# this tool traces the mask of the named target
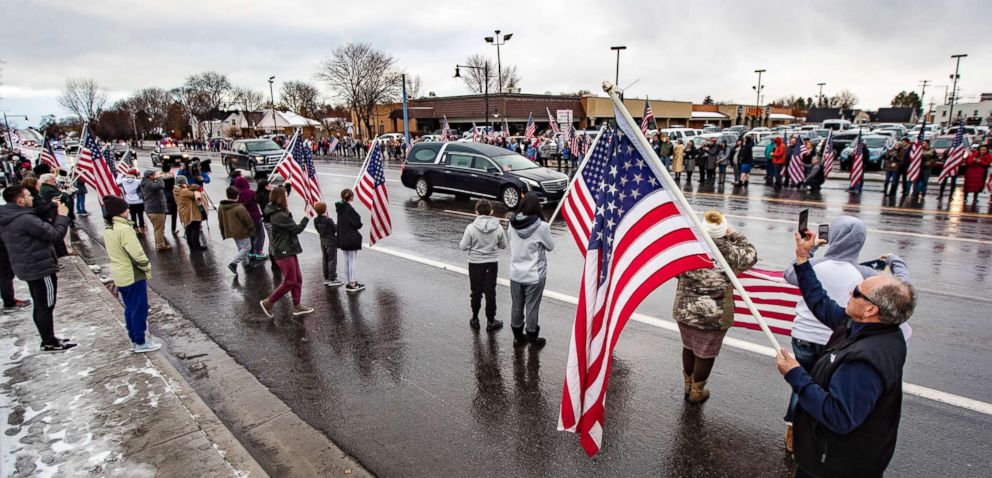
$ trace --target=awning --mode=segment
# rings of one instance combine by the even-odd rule
[[[278,129],[300,127],[313,127],[320,128],[322,124],[318,121],[303,117],[292,112],[285,112],[275,111],[275,121],[273,122],[272,110],[263,110],[263,117],[258,121],[257,126],[266,130],[270,130],[274,127]]]
[[[787,120],[791,121],[796,119],[796,117],[792,115],[779,113],[770,113],[769,118],[771,120]]]
[[[730,118],[723,114],[718,112],[696,111],[691,111],[691,119],[708,119],[725,120]]]

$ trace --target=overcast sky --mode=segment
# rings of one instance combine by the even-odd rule
[[[628,89],[628,96],[701,102],[707,94],[718,100],[754,103],[755,69],[763,68],[766,101],[791,94],[816,97],[818,82],[825,82],[824,95],[850,88],[860,99],[859,108],[884,107],[899,90],[919,90],[920,80],[932,80],[925,97],[941,103],[954,66],[950,54],[968,53],[961,66],[960,92],[966,101],[992,90],[989,1],[707,1],[703,0],[573,1],[406,2],[396,1],[335,2],[296,0],[266,1],[4,0],[0,8],[1,109],[11,114],[27,114],[34,125],[43,114],[67,115],[56,101],[66,77],[90,77],[106,88],[112,101],[142,87],[176,87],[190,74],[211,70],[227,74],[233,84],[268,92],[267,77],[275,74],[277,81],[304,80],[315,82],[329,96],[334,94],[313,78],[319,64],[336,46],[349,42],[368,42],[397,58],[397,66],[423,78],[423,90],[445,95],[469,93],[467,86],[452,77],[455,64],[474,54],[496,55],[496,49],[482,40],[498,28],[514,37],[501,49],[503,65],[517,65],[524,93],[564,92],[585,89],[601,93],[601,81],[614,79],[616,57],[610,45],[627,45],[620,62],[620,85],[638,82]]]

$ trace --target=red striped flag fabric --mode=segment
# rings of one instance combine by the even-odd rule
[[[849,185],[852,189],[857,187],[861,184],[863,177],[863,151],[860,131],[853,146],[851,167],[849,175]]]
[[[471,135],[473,143],[474,142],[479,142],[481,138],[481,133],[473,120],[472,125],[472,131]]]
[[[99,203],[103,206],[103,196],[117,196],[121,198],[122,194],[95,138],[90,132],[88,127],[84,127],[83,140],[80,145],[76,167],[79,175],[85,183],[96,190]]]
[[[626,135],[615,141],[608,152],[609,160],[603,184],[596,197],[594,222],[588,244],[566,370],[558,429],[579,434],[581,445],[589,456],[595,455],[602,446],[606,393],[613,353],[621,332],[636,308],[652,291],[670,279],[689,270],[712,267],[708,248],[688,217],[691,211],[683,211],[649,163],[651,154]],[[633,135],[635,125],[621,124],[621,128]]]
[[[962,124],[957,129],[954,139],[952,141],[951,146],[946,153],[946,159],[939,176],[939,182],[943,182],[950,177],[957,176],[958,170],[964,162],[965,158],[966,148],[964,144],[964,128]]]
[[[573,178],[566,194],[562,201],[561,214],[580,251],[585,255],[593,225],[595,213],[596,196],[602,187],[604,175],[606,171],[610,151],[608,137],[612,137],[614,133],[612,129],[603,129],[594,141],[595,145],[590,156],[580,166],[581,170]]]
[[[558,124],[556,120],[552,115],[549,108],[546,107],[547,114],[549,119],[549,126],[555,136],[560,133],[560,129]]]
[[[532,113],[530,113],[526,127],[524,137],[525,135],[524,141],[528,141],[535,136],[536,132],[536,126],[533,117]]]
[[[277,165],[276,170],[279,174],[291,182],[304,200],[306,213],[312,218],[315,214],[312,206],[323,199],[312,158],[312,153],[303,140],[298,131],[286,148],[287,152],[282,161]]]
[[[645,103],[644,110],[640,127],[642,134],[646,135],[654,121],[654,117],[653,112],[647,99],[645,99]]]
[[[836,152],[833,145],[832,130],[830,130],[827,137],[823,143],[823,149],[821,155],[823,162],[824,174],[825,178],[828,177],[834,165],[836,157]]]
[[[914,183],[918,180],[920,174],[922,161],[922,151],[924,138],[925,122],[918,137],[912,146],[910,153],[910,164],[907,174],[908,180]]]
[[[337,139],[336,137],[332,139],[330,144],[327,150],[328,151],[328,155],[333,155],[333,154],[337,147],[339,143],[338,137]]]
[[[782,271],[776,271],[754,268],[736,275],[773,333],[790,337],[795,314],[796,305],[802,297],[801,293],[798,288],[786,282]],[[735,307],[734,326],[755,330],[760,330],[758,323],[739,294],[735,291],[734,295]]]
[[[118,175],[125,175],[133,169],[131,154],[130,150],[128,149],[121,158],[121,160],[117,162],[116,166],[116,170]],[[108,149],[106,153],[112,155],[113,153],[112,149]]]
[[[801,139],[797,139],[797,143],[793,146],[793,154],[789,161],[788,170],[789,176],[792,181],[797,184],[803,182],[805,179],[805,166],[803,160],[804,155],[809,152],[805,144]]]
[[[451,132],[450,127],[445,115],[443,118],[441,134],[440,135],[440,141],[451,141]]]
[[[370,152],[369,157],[356,185],[356,196],[371,212],[370,244],[374,245],[383,238],[391,234],[391,220],[388,209],[388,191],[384,174],[381,148],[377,142]]]
[[[39,156],[39,162],[49,165],[53,172],[61,168],[56,156],[50,145],[45,145],[42,149]]]

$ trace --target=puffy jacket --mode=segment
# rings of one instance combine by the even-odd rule
[[[122,217],[114,217],[111,226],[105,228],[103,234],[105,247],[110,260],[112,278],[116,286],[125,287],[133,284],[138,281],[148,279],[151,274],[151,266],[133,227],[133,223]]]
[[[123,189],[125,201],[129,204],[139,204],[143,203],[140,190],[141,180],[131,176],[128,176],[118,179],[118,183]]]
[[[672,141],[662,141],[659,147],[659,155],[665,157],[669,157],[673,155],[674,149]]]
[[[254,222],[243,205],[236,201],[232,200],[222,200],[217,210],[218,222],[222,238],[227,239],[245,239],[251,237],[254,233]]]
[[[168,213],[168,205],[165,192],[165,182],[161,179],[152,179],[146,176],[140,183],[140,188],[145,207],[145,212],[149,214],[164,214]]]
[[[777,165],[781,165],[785,164],[786,160],[786,148],[782,141],[781,137],[775,137],[775,145],[774,149],[772,153],[772,163]]]
[[[256,193],[250,187],[248,180],[242,177],[236,177],[233,182],[233,186],[239,190],[238,202],[244,205],[253,222],[261,221],[262,215],[261,209],[256,201]]]
[[[309,222],[309,218],[305,217],[297,224],[293,219],[292,214],[288,211],[284,210],[274,203],[267,204],[265,212],[269,219],[272,225],[272,236],[271,243],[274,259],[280,259],[301,254],[302,248],[298,239],[298,235],[303,232]]]
[[[183,225],[188,225],[192,222],[197,221],[202,221],[203,217],[196,202],[195,192],[187,188],[183,188],[176,186],[173,192],[177,206],[179,218]]]
[[[546,251],[554,250],[554,244],[548,224],[535,215],[529,216],[517,213],[511,220],[508,232],[511,260],[510,277],[511,281],[523,284],[535,284],[546,278],[547,266]]]
[[[705,330],[726,330],[732,325],[734,316],[734,303],[732,286],[723,271],[713,268],[692,270],[678,275],[678,283],[673,308],[673,318],[684,324]],[[720,238],[714,238],[714,242],[731,267],[734,273],[739,273],[751,268],[757,261],[757,251],[744,235],[734,232]]]
[[[470,224],[466,227],[459,245],[462,250],[468,252],[468,263],[486,263],[497,262],[499,249],[506,249],[505,234],[497,218],[486,215],[480,215]]]
[[[362,247],[362,237],[360,231],[362,224],[360,215],[355,210],[348,202],[340,201],[335,204],[337,215],[338,237],[338,248],[345,251],[352,250],[360,250]]]
[[[337,247],[337,228],[333,219],[326,215],[319,215],[314,218],[315,229],[317,230],[322,246],[332,246]]]
[[[24,281],[36,280],[55,274],[58,269],[57,257],[53,246],[56,241],[63,241],[71,221],[67,216],[57,216],[51,225],[34,214],[33,210],[13,203],[0,206],[0,233],[6,246],[11,265],[17,277]]]

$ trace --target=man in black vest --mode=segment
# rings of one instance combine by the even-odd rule
[[[816,241],[815,233],[807,231],[805,235],[796,234],[796,261],[794,266],[805,302],[815,317],[834,331],[823,354],[808,374],[783,347],[777,358],[778,369],[799,397],[794,419],[794,443],[798,477],[857,477],[882,476],[894,452],[901,412],[903,368],[906,356],[906,343],[899,326],[912,315],[917,300],[913,286],[887,274],[867,278],[850,293],[852,297],[845,309],[827,296],[807,258]]]

